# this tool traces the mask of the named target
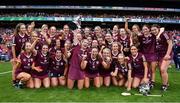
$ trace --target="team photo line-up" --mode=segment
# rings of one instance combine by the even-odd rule
[[[74,23],[78,25],[76,29],[71,29],[71,25],[67,24],[63,26],[63,29],[58,31],[55,26],[48,27],[48,24],[43,24],[40,29],[35,28],[35,21],[27,25],[23,23],[18,23],[15,28],[14,33],[12,47],[12,57],[11,61],[12,65],[12,83],[14,87],[23,88],[23,87],[32,88],[39,88],[44,87],[46,88],[60,86],[67,86],[67,88],[71,89],[77,84],[77,89],[89,88],[90,86],[94,86],[98,88],[103,85],[109,87],[111,84],[117,86],[124,86],[129,91],[133,88],[138,88],[141,84],[145,83],[149,84],[152,89],[155,85],[155,80],[156,68],[160,69],[159,70],[162,81],[161,91],[166,91],[169,85],[168,82],[168,66],[170,65],[172,57],[172,36],[164,32],[166,28],[161,28],[158,24],[148,25],[146,24],[142,26],[142,30],[137,24],[132,25],[132,29],[128,29],[128,18],[125,18],[125,26],[121,28],[117,25],[114,25],[112,29],[103,30],[100,26],[96,26],[94,29],[88,28],[90,27],[81,28],[78,22]],[[93,85],[90,85],[91,80]]]

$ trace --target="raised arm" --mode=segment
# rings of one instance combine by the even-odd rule
[[[125,29],[127,33],[131,35],[132,33],[132,32],[128,27],[128,22],[129,18],[125,18]]]

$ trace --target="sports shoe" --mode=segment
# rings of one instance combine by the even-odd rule
[[[163,91],[167,91],[168,87],[167,85],[162,85],[161,90]]]

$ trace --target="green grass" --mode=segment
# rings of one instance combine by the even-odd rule
[[[132,96],[124,97],[119,94],[125,90],[125,88],[121,88],[112,86],[108,88],[109,87],[102,87],[98,89],[92,87],[89,89],[77,90],[79,89],[75,88],[72,90],[70,90],[65,87],[61,87],[45,89],[46,88],[36,89],[16,89],[12,87],[11,82],[11,73],[0,75],[0,102],[51,102],[66,102],[64,101],[73,102],[78,102],[82,101],[87,102],[105,102],[103,101],[110,102],[179,102],[180,100],[180,72],[177,72],[173,67],[169,69],[169,80],[170,84],[169,91],[165,92],[163,97],[154,97],[136,96]],[[159,94],[161,93],[160,89],[161,81],[158,70],[157,72],[156,81],[157,82],[156,87],[152,90],[152,94]],[[0,66],[0,73],[11,70],[11,66],[10,63],[1,63]],[[137,91],[136,90],[132,90],[132,92],[137,93]]]

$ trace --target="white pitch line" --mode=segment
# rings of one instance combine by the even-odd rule
[[[4,72],[0,73],[0,75],[6,74],[11,72],[13,71],[6,71],[8,72]]]

